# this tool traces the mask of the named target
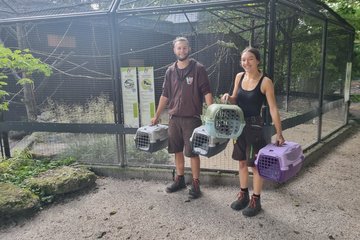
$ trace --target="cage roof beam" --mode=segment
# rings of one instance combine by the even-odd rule
[[[148,7],[128,9],[118,9],[117,12],[122,15],[134,16],[143,15],[167,14],[181,13],[185,10],[188,12],[194,12],[208,10],[206,11],[225,9],[230,6],[242,6],[248,4],[252,4],[260,1],[250,0],[235,0],[230,1],[224,0],[214,2],[206,2],[187,4],[180,4],[168,6],[156,7]],[[255,6],[247,6],[252,8]],[[261,1],[262,2],[268,2],[266,1]]]
[[[97,17],[106,16],[109,14],[106,12],[86,12],[82,13],[78,13],[62,14],[46,15],[40,16],[22,17],[6,19],[2,19],[0,20],[0,24],[9,24],[27,22],[32,22],[48,20],[53,19],[60,19],[79,18],[84,18]]]
[[[323,15],[318,13],[318,12],[307,9],[302,8],[297,4],[287,0],[278,0],[280,3],[292,8],[293,8],[308,14],[314,17],[324,20],[326,20],[331,23],[338,25],[347,29],[351,32],[355,31],[355,29],[342,18],[332,10],[326,5],[316,0],[313,1],[315,1],[325,9],[331,13],[331,15],[335,17],[338,21],[333,20],[335,19],[328,18]]]

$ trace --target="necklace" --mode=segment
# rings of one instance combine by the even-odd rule
[[[245,75],[244,80],[250,83],[256,82],[259,81],[260,77],[261,79],[261,74],[262,73],[258,72],[259,73],[254,76],[250,78],[248,73],[245,73]]]

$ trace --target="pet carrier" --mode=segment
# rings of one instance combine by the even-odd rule
[[[209,135],[204,126],[200,126],[200,127],[194,129],[193,133],[190,139],[192,150],[195,154],[198,154],[203,156],[210,157],[215,155],[219,153],[225,149],[229,140],[230,139],[222,138],[216,138]]]
[[[269,144],[267,145],[259,151],[255,164],[256,165],[260,175],[261,176],[267,179],[281,183],[286,181],[290,178],[294,176],[300,170],[304,160],[304,156],[301,147],[298,143],[290,142],[286,141],[282,146],[277,146],[273,144]]]
[[[223,138],[234,139],[238,137],[241,133],[245,125],[245,121],[244,116],[242,111],[239,107],[235,105],[219,104],[211,104],[207,109],[206,114],[204,118],[205,122],[205,127],[210,136],[218,138]]]
[[[167,133],[168,126],[159,124],[157,125],[151,125],[140,127],[137,131],[134,139],[135,143],[137,149],[149,152],[154,152],[162,149],[166,147],[167,147],[168,143],[168,131]]]

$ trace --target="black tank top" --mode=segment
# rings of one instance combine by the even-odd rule
[[[264,78],[263,74],[256,87],[252,90],[248,91],[243,89],[242,86],[242,82],[245,75],[245,72],[240,79],[239,88],[237,95],[237,105],[242,109],[245,118],[255,116],[259,116],[261,111],[261,109],[265,101],[266,97],[261,91],[261,84]]]

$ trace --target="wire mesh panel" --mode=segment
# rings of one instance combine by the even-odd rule
[[[337,25],[329,23],[328,26],[328,32],[327,43],[325,73],[324,71],[326,81],[324,81],[324,100],[322,103],[323,112],[322,123],[322,137],[329,135],[334,129],[338,129],[346,124],[347,119],[346,110],[346,104],[345,100],[346,92],[351,89],[346,89],[346,85],[350,87],[351,64],[348,59],[347,49],[351,48],[350,39],[346,31],[341,27]],[[329,109],[328,106],[334,106]]]
[[[9,36],[4,43],[6,46],[18,48],[28,48],[35,56],[50,66],[53,72],[49,78],[41,75],[35,75],[31,77],[34,82],[32,89],[33,96],[32,100],[38,111],[38,116],[42,116],[41,121],[64,122],[107,122],[114,122],[113,102],[113,83],[111,73],[111,55],[108,23],[106,19],[102,17],[84,20],[78,19],[55,20],[43,22],[21,23],[3,27],[3,33]],[[25,104],[23,88],[13,80],[6,88],[10,94],[7,99],[10,104],[10,111],[5,113],[5,119],[10,120],[26,119]],[[13,111],[23,108],[22,114]],[[17,35],[12,34],[15,28]],[[48,120],[49,115],[54,115]]]
[[[126,149],[125,158],[125,165],[132,166],[142,167],[157,166],[173,166],[173,157],[168,152],[166,148],[161,148],[163,149],[153,152],[141,150],[136,146],[136,135],[127,135],[125,138]],[[139,147],[148,149],[150,147],[147,138],[151,137],[146,133],[142,135],[147,139]]]
[[[250,7],[239,10],[244,4],[239,2],[235,4],[233,8],[227,8],[220,4],[209,9],[203,8],[194,8],[176,12],[176,8],[170,12],[165,9],[159,8],[157,13],[137,10],[135,14],[125,11],[118,11],[119,37],[120,58],[122,67],[135,66],[154,66],[154,71],[156,102],[159,98],[162,90],[165,71],[176,59],[173,53],[172,41],[178,36],[185,36],[189,39],[192,50],[189,57],[194,58],[205,66],[210,79],[212,91],[215,96],[231,90],[235,75],[241,70],[239,64],[239,52],[251,43],[260,47],[264,42],[265,17],[260,17],[265,10],[264,3],[259,2]],[[134,8],[142,1],[136,1]],[[163,4],[157,1],[152,4]]]
[[[78,162],[89,164],[98,164],[111,165],[118,164],[117,147],[115,136],[111,134],[83,134],[67,133],[45,132],[21,133],[23,134],[20,139],[18,133],[12,131],[10,134],[10,144],[13,146],[12,151],[12,155],[16,152],[20,152],[26,150],[30,152],[35,157],[41,159],[55,160],[71,158]]]

